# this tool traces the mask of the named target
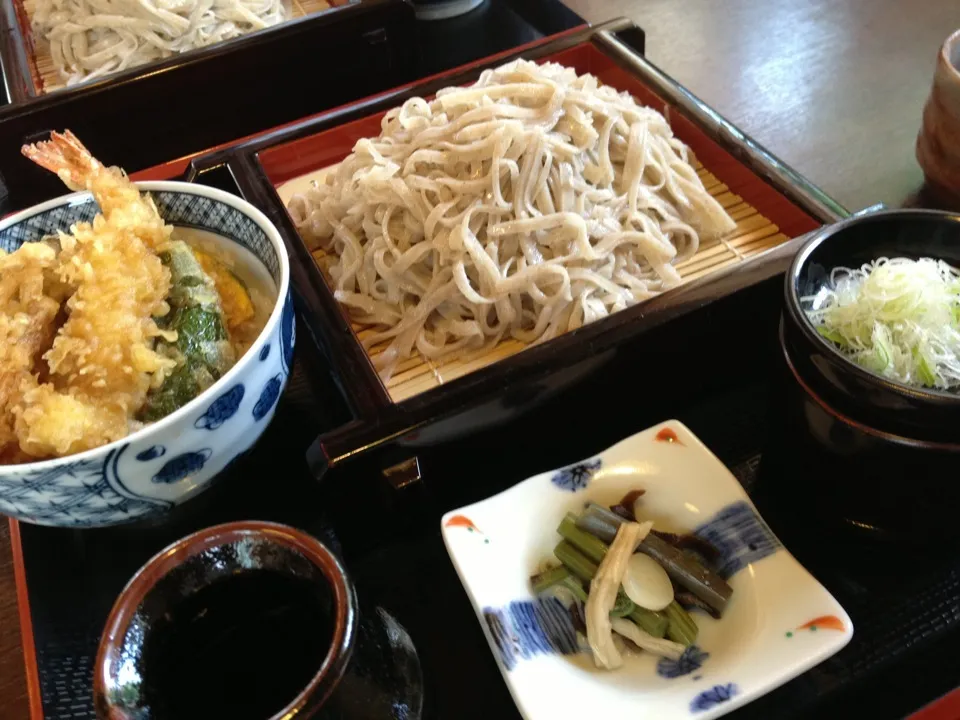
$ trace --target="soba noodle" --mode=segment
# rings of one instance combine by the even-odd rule
[[[36,0],[32,19],[35,32],[49,42],[52,59],[68,85],[74,84],[229,39],[278,24],[286,19],[288,14],[282,0]]]
[[[688,149],[674,137],[664,116],[588,76],[555,64],[540,65],[522,60],[483,73],[475,86],[440,90],[432,102],[415,97],[385,115],[379,138],[358,140],[351,155],[310,190],[291,199],[288,210],[308,244],[325,249],[332,260],[326,269],[338,300],[348,307],[354,321],[376,328],[363,341],[366,348],[389,344],[375,359],[383,377],[389,377],[399,362],[417,351],[430,360],[486,349],[511,336],[527,344],[544,341],[655,295],[681,282],[674,264],[694,255],[702,237],[715,238],[732,230],[736,225],[704,188],[688,159]]]

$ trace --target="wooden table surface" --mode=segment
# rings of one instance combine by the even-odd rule
[[[647,57],[745,132],[852,211],[879,202],[902,205],[922,185],[922,175],[913,153],[924,103],[932,81],[936,53],[947,36],[960,25],[960,3],[955,0],[924,0],[914,3],[889,0],[563,0],[592,24],[624,15],[647,31]]]
[[[923,179],[914,157],[914,143],[938,48],[950,32],[960,26],[960,4],[955,0],[926,0],[916,3],[888,0],[564,0],[587,21],[598,22],[620,16],[630,17],[647,31],[647,56],[673,77],[852,211],[877,202],[901,205],[918,191]],[[0,521],[0,719],[24,720],[28,711],[8,525]]]

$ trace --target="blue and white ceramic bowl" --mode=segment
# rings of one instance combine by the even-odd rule
[[[254,254],[268,270],[278,290],[275,306],[255,343],[222,378],[197,398],[170,415],[117,442],[69,457],[27,464],[0,466],[0,512],[36,524],[76,527],[94,527],[118,524],[165,513],[209,486],[214,478],[252,446],[271,420],[291,368],[295,331],[294,313],[289,290],[289,263],[280,234],[264,214],[237,196],[209,187],[179,182],[138,182],[139,189],[151,192],[162,217],[170,224],[208,230],[239,244]],[[0,221],[0,249],[10,252],[22,245],[94,217],[99,208],[89,193],[75,193],[32,207]]]

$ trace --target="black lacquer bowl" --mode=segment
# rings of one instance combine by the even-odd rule
[[[777,485],[777,494],[791,506],[791,512],[802,516],[809,532],[816,532],[824,523],[851,531],[856,535],[918,546],[960,541],[960,525],[957,521],[957,510],[960,506],[960,443],[929,440],[877,425],[869,411],[857,418],[828,401],[817,386],[817,378],[805,374],[793,359],[781,325],[782,381],[771,403],[771,446],[764,453],[764,475]]]
[[[785,280],[785,303],[779,335],[782,365],[781,394],[770,404],[777,452],[765,454],[765,464],[776,471],[795,507],[810,517],[835,521],[868,535],[921,544],[960,538],[956,512],[960,505],[960,393],[913,388],[868,371],[844,357],[831,342],[820,336],[805,314],[799,298],[817,293],[836,266],[856,267],[880,257],[934,257],[960,268],[960,216],[926,210],[895,210],[856,217],[823,229],[799,251]]]
[[[170,716],[181,717],[183,713],[154,691],[160,676],[170,677],[170,665],[176,663],[196,670],[198,677],[187,677],[188,684],[202,689],[185,698],[191,716],[233,716],[233,708],[253,705],[267,689],[285,685],[283,674],[290,667],[285,656],[257,657],[255,673],[245,671],[232,683],[206,683],[204,678],[217,672],[205,658],[150,654],[158,647],[158,637],[172,634],[170,620],[186,602],[217,584],[265,573],[310,589],[310,602],[316,602],[326,620],[322,625],[305,624],[294,627],[273,622],[277,616],[289,610],[290,596],[268,594],[278,588],[243,586],[245,592],[261,594],[266,614],[256,616],[257,629],[241,614],[216,627],[217,635],[198,652],[208,652],[211,646],[229,646],[229,633],[238,633],[245,643],[248,629],[271,633],[278,627],[300,648],[315,648],[316,665],[306,668],[303,685],[292,687],[280,706],[255,720],[352,719],[420,720],[423,702],[422,676],[417,653],[405,629],[380,607],[361,609],[353,585],[338,558],[313,536],[285,525],[256,521],[243,521],[211,527],[188,536],[167,547],[145,564],[124,588],[107,619],[94,666],[94,703],[100,720],[141,720]],[[206,608],[192,616],[187,631],[196,635]],[[224,600],[227,605],[248,607],[235,593]],[[204,696],[207,687],[219,687],[220,697]],[[179,647],[162,638],[165,647]],[[223,607],[210,605],[210,614]],[[173,673],[182,680],[184,672]]]
[[[960,215],[927,210],[888,210],[855,217],[826,227],[816,234],[795,256],[785,282],[784,341],[793,361],[827,399],[860,419],[921,438],[960,441],[960,393],[916,388],[888,379],[861,367],[844,357],[833,343],[821,336],[807,318],[801,303],[801,297],[815,295],[829,280],[831,271],[837,267],[857,267],[882,257],[932,257],[960,268]]]

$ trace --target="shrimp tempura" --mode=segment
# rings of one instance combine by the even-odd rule
[[[154,252],[168,240],[173,229],[162,221],[151,198],[141,195],[120,169],[103,167],[70,132],[51,134],[51,141],[23,147],[22,153],[37,164],[56,173],[71,189],[90,190],[102,211],[91,223],[77,223],[70,234],[60,233],[56,275],[73,292],[66,302],[67,318],[48,351],[42,354],[48,368],[47,382],[28,382],[21,389],[21,400],[13,409],[15,432],[22,450],[34,456],[63,455],[91,448],[125,437],[150,388],[159,385],[176,362],[153,351],[154,338],[166,334],[158,328],[154,319],[170,311],[165,299],[170,289],[170,273]],[[26,244],[11,257],[27,249]]]
[[[51,296],[51,273],[57,264],[56,251],[46,243],[29,243],[13,254],[0,253],[0,370],[0,454],[8,453],[11,445],[16,442],[13,409],[21,404],[23,392],[36,384],[33,368],[43,351],[50,347],[55,329],[53,322],[60,307],[60,300]]]
[[[128,180],[123,170],[117,167],[106,167],[96,159],[69,129],[62,133],[52,132],[49,141],[26,145],[21,148],[22,154],[38,165],[56,174],[67,187],[75,191],[90,191],[99,205],[102,215],[113,229],[127,228],[133,231],[139,240],[155,250],[169,240],[172,228],[163,221],[150,197],[142,195],[133,183]]]

